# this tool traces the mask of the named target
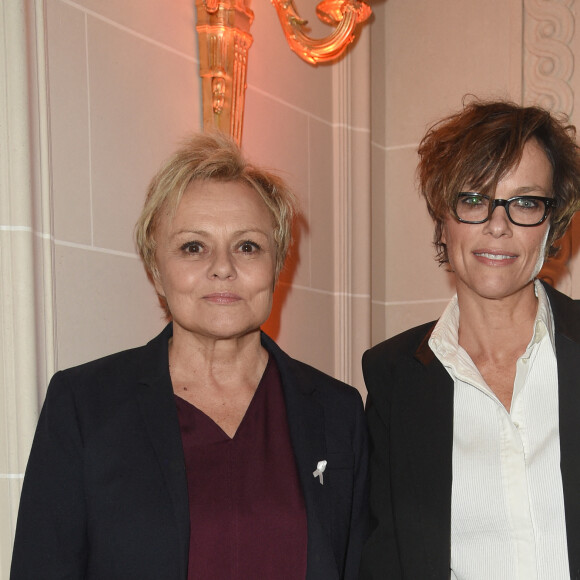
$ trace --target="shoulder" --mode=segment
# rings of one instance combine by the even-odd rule
[[[295,386],[306,392],[315,391],[322,397],[331,397],[337,403],[342,399],[348,406],[357,401],[362,404],[362,399],[358,390],[312,366],[291,357],[285,352],[267,335],[262,334],[262,342],[265,347],[275,359],[283,380],[289,381]]]
[[[362,363],[363,374],[369,396],[373,401],[379,399],[384,402],[390,399],[399,388],[406,388],[410,382],[418,380],[418,376],[426,369],[425,364],[432,360],[436,360],[427,342],[436,322],[430,322],[406,331],[376,345],[364,353]]]
[[[548,298],[553,316],[557,333],[566,337],[575,342],[580,342],[580,300],[575,300],[560,292],[544,282],[542,282]]]
[[[147,348],[145,346],[141,346],[105,356],[82,364],[58,371],[55,376],[65,377],[69,379],[81,379],[87,377],[97,377],[110,378],[112,374],[114,377],[120,372],[134,368],[143,355],[143,351]]]
[[[318,392],[325,396],[344,399],[347,404],[355,400],[362,400],[359,392],[356,388],[336,379],[321,371],[303,362],[290,358],[291,363],[296,377],[314,386]]]
[[[552,309],[555,313],[565,315],[571,312],[580,312],[580,300],[576,300],[557,290],[545,282],[541,282],[545,290]]]
[[[376,345],[365,352],[363,356],[363,366],[371,367],[376,365],[395,364],[403,358],[413,357],[421,345],[427,340],[437,321],[431,321],[403,332]]]
[[[166,360],[167,340],[163,333],[146,345],[120,352],[89,362],[57,372],[50,381],[43,406],[39,425],[45,425],[44,431],[65,432],[67,437],[79,437],[86,443],[93,440],[94,434],[106,432],[118,434],[127,431],[141,420],[140,403],[142,397],[146,395],[155,397],[155,403],[160,409],[172,394]]]
[[[144,378],[150,377],[160,373],[167,350],[168,328],[166,328],[156,337],[145,345],[112,354],[83,364],[59,371],[52,378],[47,397],[52,390],[68,388],[76,395],[86,393],[113,393],[118,392]]]

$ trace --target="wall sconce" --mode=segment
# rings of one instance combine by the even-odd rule
[[[307,21],[301,19],[295,8],[292,0],[271,0],[275,7],[284,32],[291,49],[304,60],[312,64],[330,61],[338,58],[355,38],[355,29],[358,24],[364,22],[372,12],[369,5],[362,1],[354,0],[322,0],[315,10],[320,20],[335,27],[334,31],[328,36],[322,39],[312,39],[305,32]]]
[[[229,134],[240,144],[242,135],[248,53],[253,40],[250,31],[254,15],[248,5],[250,0],[196,0],[197,14],[197,26],[205,129],[214,128]],[[271,0],[276,10],[290,48],[301,58],[312,65],[337,59],[355,38],[357,25],[365,21],[371,14],[370,6],[361,0],[322,0],[317,7],[317,16],[324,22],[334,27],[333,32],[323,39],[312,39],[306,32],[306,21],[300,17],[292,0]]]

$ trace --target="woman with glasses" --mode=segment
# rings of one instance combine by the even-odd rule
[[[361,579],[519,580],[580,578],[580,304],[536,279],[546,257],[555,254],[555,242],[564,234],[580,204],[580,158],[573,129],[539,107],[522,108],[510,102],[473,102],[432,127],[419,145],[419,185],[435,224],[436,257],[453,274],[457,291],[438,322],[423,325],[377,345],[364,355],[363,366],[368,391],[367,414],[371,437],[371,504],[375,527],[363,553]]]

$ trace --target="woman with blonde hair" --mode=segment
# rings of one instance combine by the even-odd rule
[[[285,354],[260,328],[270,314],[274,287],[289,248],[295,199],[281,179],[247,162],[229,139],[219,135],[194,136],[164,165],[152,181],[136,230],[137,245],[153,284],[171,319],[165,330],[146,345],[55,374],[49,388],[25,476],[12,565],[12,580],[89,579],[93,580],[324,579],[355,580],[367,523],[366,476],[367,464],[366,431],[361,398],[356,390]]]

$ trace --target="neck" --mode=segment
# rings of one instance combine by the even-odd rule
[[[176,381],[194,377],[222,385],[246,383],[255,383],[256,377],[260,378],[268,361],[268,353],[261,345],[259,329],[239,337],[233,337],[221,339],[196,335],[174,325],[174,334],[169,345],[169,360],[172,379]]]
[[[458,300],[460,315],[458,336],[459,344],[471,355],[475,353],[484,354],[492,358],[500,357],[502,352],[513,356],[513,352],[523,353],[532,336],[538,307],[538,301],[535,294],[533,281],[515,295],[499,299],[489,299],[463,292],[458,289]]]

